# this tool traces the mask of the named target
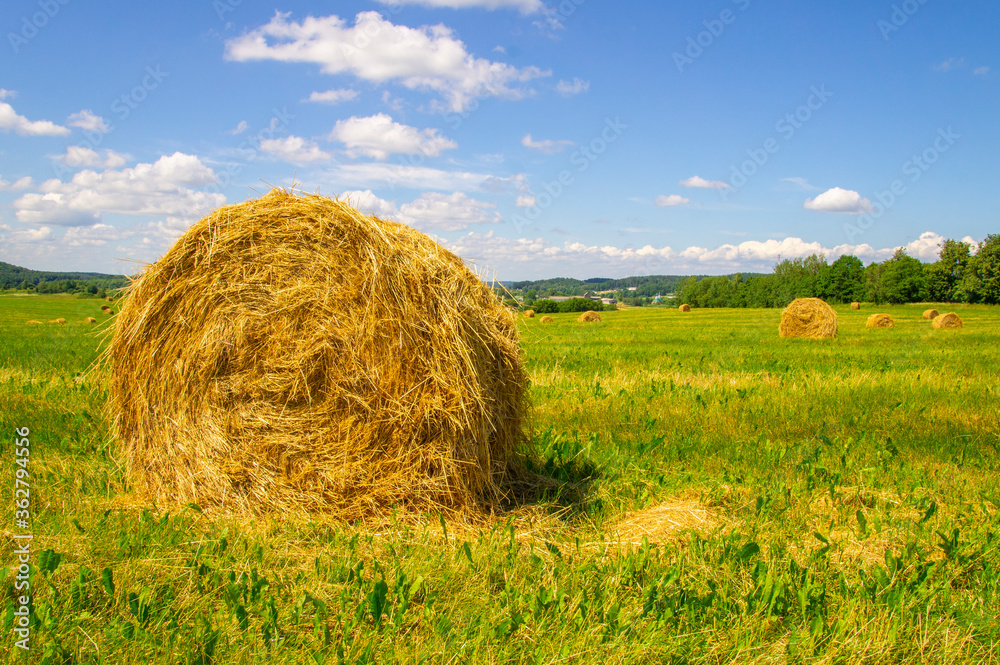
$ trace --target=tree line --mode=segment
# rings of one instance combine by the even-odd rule
[[[899,304],[913,302],[1000,303],[1000,235],[990,234],[975,250],[971,243],[949,239],[942,242],[939,260],[933,263],[924,263],[899,248],[891,258],[880,263],[874,262],[867,266],[854,255],[843,255],[830,264],[823,255],[779,261],[772,274],[745,277],[740,274],[712,277],[689,277],[682,282],[675,301],[698,307],[783,307],[798,297],[818,297],[832,303],[866,302]]]

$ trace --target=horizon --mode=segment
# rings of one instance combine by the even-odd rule
[[[6,6],[0,89],[0,260],[45,271],[118,273],[157,260],[186,228],[215,209],[265,193],[274,184],[348,199],[364,212],[410,224],[484,272],[505,282],[610,275],[609,280],[650,275],[715,275],[770,271],[779,259],[852,254],[868,264],[888,259],[900,247],[927,264],[937,259],[939,243],[948,238],[977,243],[994,231],[1000,195],[995,189],[1000,136],[993,110],[1000,100],[992,29],[1000,20],[996,3],[849,2],[833,7],[721,0],[711,6],[628,2],[611,6],[586,0],[353,0],[322,11],[302,0],[273,4],[244,0],[135,8],[120,0],[89,10],[81,5],[18,0]]]

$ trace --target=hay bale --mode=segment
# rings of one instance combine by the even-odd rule
[[[345,203],[320,196],[295,196],[278,188],[259,199],[221,208],[188,229],[163,258],[147,268],[126,294],[106,356],[111,378],[109,407],[128,472],[137,491],[163,505],[195,503],[241,512],[322,511],[344,518],[386,515],[393,506],[415,510],[458,510],[497,505],[503,498],[512,474],[519,470],[517,450],[525,444],[526,384],[515,317],[459,258],[408,226],[363,215]]]
[[[102,312],[107,312],[107,310],[112,309],[107,305],[102,305],[100,309],[101,309]]]
[[[943,329],[958,328],[963,328],[963,323],[960,317],[954,313],[947,313],[945,314],[940,314],[933,319],[932,324],[933,328]]]
[[[93,317],[86,317],[83,322],[88,324],[92,324],[97,322],[97,319]]]
[[[850,309],[853,310],[860,310],[861,306],[859,302],[852,302],[850,305]]]
[[[541,323],[549,323],[554,321],[554,319],[550,316],[543,316],[540,320]]]
[[[922,313],[922,318],[926,320],[932,320],[936,318],[939,314],[938,310],[934,309],[927,309]]]
[[[25,325],[41,325],[42,322],[37,320],[28,320]]]
[[[62,318],[58,318],[53,320],[48,321],[48,323],[57,324],[64,324],[66,323],[66,319]]]
[[[588,310],[582,314],[577,318],[578,322],[601,322],[601,317],[596,311]]]
[[[894,328],[894,320],[889,314],[872,314],[867,321],[866,326],[870,328]]]
[[[783,312],[779,328],[779,335],[784,338],[802,337],[809,338],[828,338],[837,336],[837,316],[833,309],[821,299],[815,298],[798,298],[788,305]]]
[[[534,310],[528,310],[524,311],[523,316],[526,318],[534,318],[535,314]]]
[[[679,310],[681,312],[690,312],[691,308],[689,304],[684,304],[680,305]]]
[[[104,312],[110,316],[115,314],[115,312],[113,309],[109,308]]]

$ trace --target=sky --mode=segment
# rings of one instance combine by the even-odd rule
[[[777,261],[823,252],[829,260],[852,253],[867,263],[887,259],[899,247],[925,261],[935,261],[942,238],[979,241],[999,231],[1000,4],[992,0],[846,0],[836,3],[747,0],[676,1],[538,0],[382,0],[327,2],[232,0],[85,3],[78,0],[6,0],[0,17],[0,260],[36,269],[134,273],[163,254],[187,227],[220,206],[245,201],[278,186],[347,199],[363,211],[410,225],[435,238],[478,270],[502,280],[770,271]]]

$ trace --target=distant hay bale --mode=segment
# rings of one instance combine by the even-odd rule
[[[543,316],[540,320],[541,323],[549,323],[554,321],[554,319],[550,316]]]
[[[943,329],[952,328],[963,328],[963,323],[960,317],[954,313],[946,313],[944,314],[940,314],[933,319],[932,324],[933,328]]]
[[[88,324],[92,324],[97,322],[97,319],[93,317],[86,317],[83,322]]]
[[[691,308],[689,304],[684,304],[680,305],[679,310],[681,312],[690,312]]]
[[[535,314],[534,310],[529,309],[524,312],[523,315],[526,318],[534,318]]]
[[[837,316],[833,309],[821,299],[815,298],[799,298],[790,303],[783,311],[779,328],[780,337],[787,338],[803,337],[808,338],[828,338],[837,336]]]
[[[110,316],[115,314],[115,311],[111,308],[109,308],[104,312]]]
[[[858,302],[852,302],[850,305],[850,309],[853,310],[860,310],[862,305]]]
[[[932,320],[936,318],[939,314],[938,309],[927,309],[922,313],[922,318],[926,320]]]
[[[106,299],[109,302],[113,302],[114,300],[114,298],[110,296],[107,296]]]
[[[59,324],[64,324],[66,323],[66,319],[62,318],[58,318],[53,320],[48,321],[48,323]]]
[[[25,325],[41,325],[42,323],[41,321],[35,320],[28,320]]]
[[[578,318],[578,322],[601,322],[601,317],[596,311],[588,310],[580,315]]]
[[[866,326],[870,328],[894,328],[894,320],[889,314],[874,314],[869,317],[867,321]]]
[[[100,309],[101,309],[102,312],[107,312],[107,310],[112,309],[107,305],[102,305]]]
[[[486,509],[504,501],[513,474],[520,474],[519,449],[530,444],[524,432],[527,388],[515,316],[459,258],[409,226],[363,215],[344,202],[318,196],[299,196],[277,189],[259,199],[221,208],[188,229],[167,253],[135,280],[124,297],[105,359],[110,377],[109,411],[126,469],[137,492],[161,505],[195,504],[246,513],[320,511],[347,519],[386,515],[395,508],[418,511]]]

